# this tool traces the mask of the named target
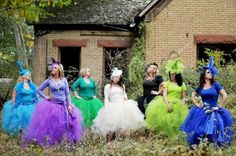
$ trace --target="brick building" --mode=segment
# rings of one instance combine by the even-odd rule
[[[146,23],[146,29],[145,42],[146,52],[145,54],[147,62],[157,61],[159,63],[167,59],[169,53],[174,50],[178,52],[183,59],[186,66],[194,66],[196,59],[206,57],[203,52],[205,47],[213,49],[218,48],[226,53],[231,53],[236,62],[236,1],[234,0],[154,0],[146,6],[136,17],[136,21],[143,18]]]
[[[98,82],[104,80],[105,66],[105,57],[104,50],[107,48],[129,48],[136,34],[134,30],[138,23],[144,20],[146,24],[145,41],[145,50],[146,63],[155,61],[159,63],[167,59],[169,53],[174,50],[178,52],[183,59],[186,66],[194,66],[197,58],[204,58],[204,47],[214,48],[218,48],[228,53],[232,52],[236,47],[236,0],[152,0],[151,2],[142,0],[135,0],[93,1],[94,0],[81,1],[77,6],[75,1],[72,5],[61,10],[53,9],[55,16],[40,20],[40,22],[34,25],[36,37],[35,40],[35,48],[33,56],[33,61],[34,71],[33,76],[36,83],[41,83],[46,77],[47,66],[50,62],[50,58],[54,57],[62,62],[66,70],[70,64],[77,68],[88,67],[92,70],[92,76]],[[236,58],[236,54],[232,55]]]
[[[96,0],[98,1],[90,0],[83,1],[79,0],[74,0],[71,6],[60,9],[49,10],[55,15],[52,17],[42,18],[39,23],[34,24],[35,36],[35,46],[33,56],[33,66],[34,70],[33,75],[34,81],[38,84],[42,83],[47,78],[47,67],[51,62],[51,57],[58,59],[64,66],[65,71],[67,71],[70,65],[79,69],[82,67],[89,67],[91,70],[91,75],[97,82],[101,82],[104,78],[105,68],[105,54],[103,50],[115,48],[126,49],[131,47],[131,44],[135,34],[132,31],[130,25],[133,21],[135,16],[139,12],[147,5],[150,0],[145,1],[141,0],[118,0],[112,1]]]

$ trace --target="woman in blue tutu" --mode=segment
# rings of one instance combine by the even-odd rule
[[[31,121],[23,138],[23,142],[26,143],[35,142],[41,145],[45,146],[59,144],[64,140],[68,143],[72,143],[80,141],[83,134],[82,117],[80,111],[75,107],[71,103],[71,98],[70,94],[67,80],[63,76],[63,66],[53,59],[53,64],[48,68],[51,72],[51,77],[45,80],[38,90],[39,95],[44,99],[40,102],[39,102],[33,115]],[[50,91],[50,96],[46,96],[42,91],[48,86]]]
[[[224,108],[225,100],[226,102],[227,95],[225,91],[219,83],[213,79],[218,73],[217,69],[214,66],[214,58],[211,56],[209,66],[203,66],[201,72],[199,85],[195,91],[192,95],[192,99],[195,105],[190,111],[184,122],[181,126],[181,130],[187,134],[188,138],[188,142],[192,148],[196,148],[201,141],[202,140],[208,143],[214,143],[218,146],[225,145],[231,143],[233,138],[233,132],[232,128],[233,124],[233,119],[229,111]],[[222,97],[220,103],[218,104],[219,95],[223,96]],[[199,100],[199,95],[200,97],[201,100]]]
[[[37,88],[35,84],[31,81],[31,74],[29,70],[23,69],[22,64],[21,62],[17,62],[20,72],[19,71],[20,77],[13,90],[13,94],[12,98],[13,99],[6,102],[3,107],[2,116],[2,128],[3,130],[11,135],[16,135],[25,130],[25,129],[29,123],[30,120],[33,112],[34,112],[36,104],[38,100],[37,95]]]

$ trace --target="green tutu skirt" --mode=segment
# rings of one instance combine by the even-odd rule
[[[79,109],[82,113],[84,124],[85,127],[88,128],[92,126],[93,122],[93,121],[97,115],[98,111],[103,107],[103,104],[98,98],[90,99],[81,98],[83,99],[77,99],[76,97],[72,97],[72,104],[73,102],[78,109],[79,107]]]
[[[166,105],[161,95],[150,102],[146,110],[146,122],[147,128],[155,131],[158,133],[163,133],[167,135],[169,137],[173,137],[177,135],[180,131],[179,132],[179,128],[182,123],[187,115],[188,111],[188,107],[179,100],[169,100],[170,103],[173,109],[173,112],[169,113]]]

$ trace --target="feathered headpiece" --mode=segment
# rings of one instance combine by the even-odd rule
[[[173,60],[171,60],[167,61],[166,68],[166,72],[169,73],[169,72],[177,74],[182,73],[184,70],[184,66],[180,58]]]
[[[112,70],[111,79],[116,76],[121,76],[122,74],[122,70],[118,70],[117,66],[116,68],[115,66]]]
[[[212,75],[215,76],[218,74],[218,71],[214,65],[214,57],[210,57],[210,60],[208,65],[206,66],[202,66],[202,69],[207,70],[207,69],[211,71]]]
[[[19,74],[22,75],[29,75],[30,76],[31,75],[30,71],[23,68],[23,64],[22,61],[17,61],[16,63],[19,69]]]
[[[51,71],[53,67],[60,67],[63,71],[63,65],[61,64],[52,57],[52,65],[51,63],[48,67],[48,70]]]

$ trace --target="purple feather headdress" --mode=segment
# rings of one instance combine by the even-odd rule
[[[48,66],[48,70],[51,71],[53,67],[60,67],[63,71],[63,68],[62,64],[61,64],[52,57],[52,64]]]

